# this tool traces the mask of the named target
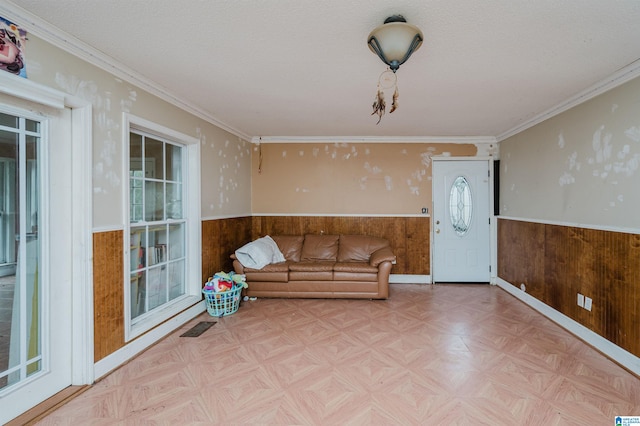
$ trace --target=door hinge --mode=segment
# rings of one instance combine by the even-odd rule
[[[492,268],[490,264],[489,267],[489,272],[491,272]]]

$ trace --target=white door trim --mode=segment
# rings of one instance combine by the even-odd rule
[[[92,103],[75,98],[65,97],[65,105],[72,108],[72,174],[73,186],[72,190],[73,216],[73,255],[72,272],[73,282],[72,319],[73,323],[72,338],[72,356],[74,361],[72,368],[72,385],[92,384],[94,380],[94,320],[93,275],[92,261],[93,257],[92,182]]]
[[[92,384],[94,380],[93,286],[92,263],[92,141],[92,106],[90,102],[67,94],[24,78],[19,77],[3,71],[0,75],[0,92],[25,100],[56,108],[70,107],[72,111],[71,145],[72,149],[72,202],[74,207],[72,243],[73,247],[72,276],[72,319],[73,323],[72,338],[72,385]]]

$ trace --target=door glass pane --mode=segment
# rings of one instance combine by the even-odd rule
[[[451,225],[458,236],[462,236],[466,234],[471,224],[471,220],[473,209],[473,204],[472,195],[469,183],[466,178],[462,176],[458,176],[454,181],[451,187],[449,205]]]
[[[26,163],[25,206],[26,214],[24,219],[25,225],[26,256],[25,261],[26,265],[27,309],[27,347],[28,355],[27,359],[32,360],[41,356],[40,332],[41,284],[39,269],[40,240],[38,230],[39,213],[38,156],[38,137],[29,135],[26,138]],[[32,362],[27,367],[27,376],[40,370],[41,362]],[[39,124],[26,120],[27,125],[32,131],[39,128]]]
[[[17,207],[17,177],[18,139],[18,135],[12,132],[0,131],[0,269],[2,272],[0,276],[10,276],[15,274],[16,261],[17,251],[16,233]],[[3,336],[8,336],[8,333]]]
[[[18,208],[18,193],[19,185],[17,164],[19,152],[19,133],[4,131],[0,131],[0,156],[2,160],[2,185],[0,189],[0,200],[2,207],[0,218],[0,232],[2,257],[0,260],[3,272],[0,278],[0,287],[3,305],[8,306],[8,310],[3,310],[0,320],[5,331],[0,333],[0,389],[15,383],[20,380],[19,367],[21,355],[20,350],[20,326],[19,322],[21,305],[20,288],[16,284],[16,270],[18,239],[19,235],[16,231],[19,223]],[[0,124],[17,127],[19,118],[5,114],[0,114]],[[11,373],[11,369],[16,369]]]
[[[13,385],[42,370],[43,361],[41,328],[42,310],[42,283],[40,271],[40,194],[39,161],[40,137],[37,133],[41,127],[39,122],[5,114],[0,114],[0,124],[13,127],[14,131],[0,131],[0,307],[0,390]]]

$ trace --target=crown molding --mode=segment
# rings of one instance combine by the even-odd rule
[[[440,137],[436,136],[423,136],[409,137],[387,136],[295,136],[264,136],[260,137],[252,137],[251,142],[255,144],[282,143],[438,143],[461,144],[488,144],[497,143],[496,137],[490,136],[444,136]]]
[[[0,12],[2,16],[14,22],[36,36],[85,61],[121,79],[137,86],[155,96],[240,138],[248,141],[252,138],[243,132],[222,122],[200,108],[181,98],[171,93],[161,86],[125,65],[108,56],[71,35],[48,23],[32,13],[13,3],[8,1],[0,3]]]
[[[496,136],[497,142],[500,142],[523,131],[564,112],[599,95],[604,93],[633,79],[640,76],[640,59],[620,69],[616,72],[566,100],[537,115],[531,119],[512,128]]]

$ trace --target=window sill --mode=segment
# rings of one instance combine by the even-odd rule
[[[201,296],[189,295],[185,295],[166,304],[156,310],[151,311],[138,320],[134,320],[129,329],[125,334],[125,340],[127,343],[143,334],[181,312],[198,303],[202,300]]]

